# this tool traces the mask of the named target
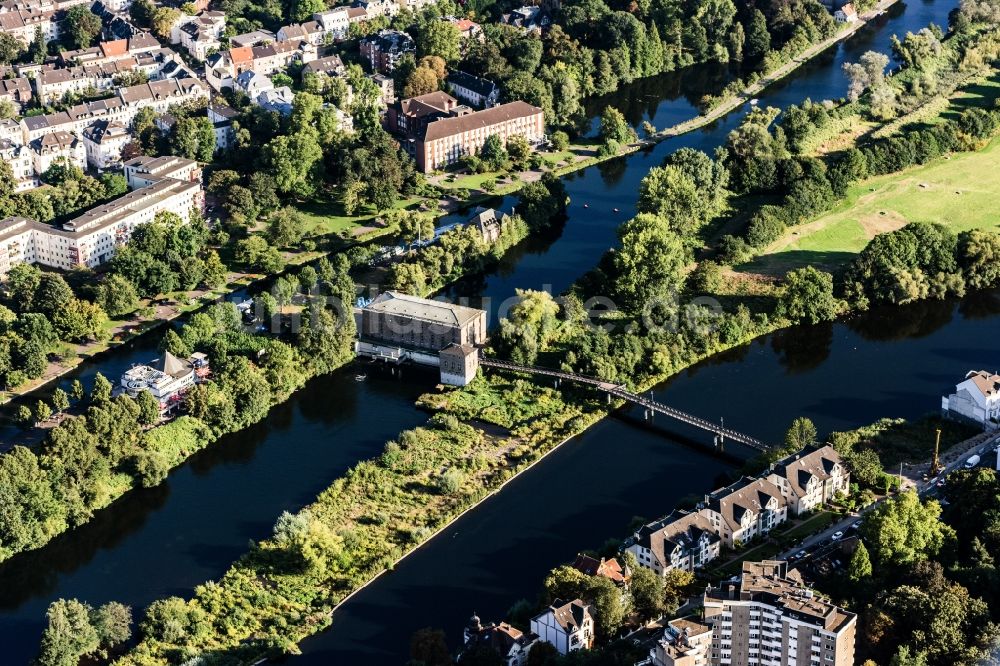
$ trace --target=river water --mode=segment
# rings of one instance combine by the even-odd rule
[[[403,380],[370,372],[367,382],[355,382],[351,370],[314,380],[254,428],[224,438],[174,472],[161,487],[130,493],[85,526],[0,567],[0,663],[24,664],[35,654],[47,604],[60,597],[76,597],[96,604],[115,599],[139,608],[167,594],[188,595],[194,585],[219,576],[246,548],[247,540],[265,537],[280,511],[298,509],[355,462],[378,454],[387,439],[427,418],[412,403],[437,377],[409,367]],[[536,594],[546,570],[610,536],[620,536],[633,515],[652,517],[667,510],[682,497],[710,489],[732,465],[702,449],[678,443],[701,435],[685,431],[676,437],[626,421],[611,418],[574,439],[339,610],[332,629],[305,643],[305,662],[328,664],[402,664],[412,630],[429,625],[447,629],[453,642],[470,612],[497,619],[516,600]],[[935,303],[868,315],[849,322],[779,333],[701,365],[656,390],[659,399],[702,416],[718,418],[761,439],[777,439],[795,416],[810,415],[822,430],[851,427],[884,415],[915,416],[935,409],[938,395],[970,367],[997,365],[987,345],[967,342],[994,339],[1000,327],[1000,308],[992,297],[978,296],[961,303]],[[738,123],[746,107],[697,132],[665,141],[652,149],[568,176],[565,183],[572,199],[567,223],[548,237],[531,239],[507,255],[495,272],[452,289],[452,295],[490,298],[494,306],[519,287],[563,291],[615,244],[615,227],[633,214],[640,178],[672,151],[687,145],[711,152]],[[889,35],[918,30],[932,20],[943,25],[955,1],[899,3],[885,16],[761,95],[761,104],[781,105],[840,96],[847,87],[840,66],[871,48],[888,51]],[[607,103],[621,108],[631,122],[668,126],[694,115],[693,100],[722,80],[717,71],[694,71],[640,82],[587,107],[595,117]],[[156,356],[154,338],[137,342],[82,368],[85,379],[100,370],[113,379],[132,363]]]

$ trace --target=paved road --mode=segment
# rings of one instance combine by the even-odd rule
[[[972,448],[944,467],[939,475],[925,482],[922,481],[914,485],[921,496],[933,495],[938,489],[936,483],[952,472],[964,468],[966,462],[972,455],[977,454],[983,458],[981,465],[995,466],[995,462],[992,457],[994,447],[1000,445],[1000,432],[990,437],[980,444]],[[846,533],[853,523],[880,504],[885,498],[876,502],[833,523],[826,529],[805,539],[801,544],[778,555],[777,559],[787,559],[801,550],[808,550],[827,540],[835,533],[839,531]]]

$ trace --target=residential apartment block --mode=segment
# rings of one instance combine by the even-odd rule
[[[182,46],[194,59],[201,61],[205,59],[211,51],[221,48],[221,38],[226,26],[226,16],[224,12],[218,11],[205,11],[196,16],[184,16],[171,28],[171,43]]]
[[[801,451],[771,465],[767,479],[778,488],[788,503],[790,512],[796,517],[814,510],[833,500],[838,493],[849,494],[849,473],[839,455],[832,447],[827,446],[817,449]]]
[[[712,640],[712,628],[706,625],[683,617],[669,621],[662,637],[650,651],[650,657],[646,663],[652,666],[708,666],[710,662],[710,655]]]
[[[124,148],[131,140],[131,136],[125,126],[117,122],[102,120],[84,129],[82,134],[87,163],[95,169],[102,171],[120,165]]]
[[[791,517],[799,516],[819,508],[834,499],[837,494],[849,492],[850,474],[839,454],[830,445],[819,447],[808,447],[775,463],[757,478],[745,477],[728,486],[709,493],[694,511],[675,511],[666,517],[643,526],[626,541],[625,549],[635,555],[638,564],[661,575],[672,569],[692,571],[719,557],[722,547],[735,548],[767,533]]]
[[[785,562],[765,561],[761,562],[744,562],[742,576],[738,581],[707,589],[703,598],[705,624],[712,628],[712,639],[708,663],[714,666],[853,666],[856,628],[856,616],[815,595],[803,583],[797,572],[789,570]]]
[[[379,73],[386,74],[393,72],[401,59],[406,55],[416,53],[416,44],[409,35],[402,31],[385,29],[360,41],[360,52],[363,60],[368,63],[372,71]]]
[[[127,241],[135,227],[152,221],[159,212],[170,212],[187,221],[192,209],[203,205],[200,171],[194,161],[177,158],[137,158],[142,162],[132,165],[132,174],[126,169],[132,191],[113,201],[96,207],[59,226],[45,224],[23,217],[12,217],[0,220],[0,276],[4,275],[15,265],[22,263],[40,264],[66,270],[79,266],[95,267],[109,260],[117,247]]]

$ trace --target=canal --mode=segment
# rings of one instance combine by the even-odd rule
[[[403,381],[370,373],[367,382],[355,382],[350,370],[314,380],[254,428],[224,438],[177,470],[158,488],[133,492],[80,529],[0,567],[0,631],[5,663],[26,664],[36,651],[47,605],[59,597],[76,597],[95,604],[115,599],[139,608],[167,594],[188,595],[195,584],[220,576],[251,540],[266,537],[279,512],[299,508],[355,462],[378,454],[387,439],[427,418],[412,403],[436,381],[434,376],[413,369]],[[682,497],[708,489],[730,465],[647,429],[608,419],[564,447],[339,611],[333,628],[305,645],[314,663],[356,663],[363,655],[374,663],[398,664],[404,661],[410,632],[427,624],[449,629],[452,639],[472,609],[494,619],[519,598],[534,595],[546,570],[583,548],[597,546],[608,536],[619,536],[634,514],[660,514]],[[932,410],[938,393],[969,367],[991,364],[986,345],[970,345],[963,341],[990,339],[1000,324],[991,299],[911,313],[896,340],[868,339],[863,323],[881,315],[895,323],[905,309],[848,323],[778,334],[696,368],[657,390],[662,400],[706,417],[719,416],[761,438],[777,437],[795,415],[811,415],[822,428],[849,427],[886,414],[913,416]],[[515,287],[565,289],[615,244],[615,227],[633,214],[640,178],[672,151],[686,145],[711,152],[738,123],[746,107],[697,132],[663,142],[651,150],[570,175],[565,183],[572,199],[566,224],[548,237],[531,239],[508,255],[493,273],[453,288],[451,295],[487,297],[495,304],[512,295]],[[890,35],[918,30],[932,20],[943,25],[956,1],[897,3],[888,15],[761,95],[761,103],[775,106],[842,95],[847,86],[839,67],[872,47],[888,52]],[[691,72],[637,83],[588,107],[595,117],[607,103],[623,108],[631,122],[667,126],[694,115],[692,100],[719,82],[719,72]],[[113,378],[129,365],[155,357],[155,335],[83,366],[85,379],[100,371]],[[926,359],[927,344],[939,352]]]

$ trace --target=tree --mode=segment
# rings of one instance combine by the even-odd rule
[[[31,301],[32,309],[52,317],[68,306],[74,297],[73,291],[63,277],[59,274],[46,272],[41,275],[36,289]]]
[[[534,363],[538,352],[545,350],[554,339],[558,328],[557,318],[559,306],[548,291],[542,291],[515,289],[517,302],[513,305],[505,318],[501,320],[500,331],[497,337],[498,345],[504,355],[516,362],[530,365]]]
[[[168,328],[159,346],[160,351],[172,354],[180,358],[186,358],[190,356],[192,350],[187,345],[181,336],[172,328]]]
[[[53,323],[56,330],[63,339],[70,340],[79,340],[99,337],[103,332],[108,319],[107,315],[99,305],[80,299],[74,298],[53,315]]]
[[[435,231],[434,220],[423,215],[415,214],[404,214],[399,219],[400,236],[406,242],[412,242],[416,240],[429,240],[434,237]]]
[[[20,42],[10,34],[5,32],[0,34],[0,64],[9,64],[18,59],[22,51],[22,46]]]
[[[195,117],[189,116],[178,120],[172,131],[169,142],[171,153],[176,155],[203,162],[211,161],[215,152],[216,144],[216,137],[214,128],[208,118],[203,116]]]
[[[491,134],[485,140],[480,152],[480,156],[487,165],[489,170],[498,171],[506,168],[508,164],[508,153],[499,135]]]
[[[162,40],[169,40],[172,27],[181,17],[181,11],[170,7],[158,7],[153,11],[150,21],[151,31]]]
[[[34,420],[34,416],[31,408],[26,405],[22,404],[18,406],[15,415],[15,420],[20,424],[24,426],[30,425]]]
[[[977,289],[984,289],[997,285],[1000,281],[1000,233],[989,230],[971,230],[960,237],[958,258],[966,283],[971,287]]]
[[[289,15],[291,19],[297,22],[303,22],[308,20],[313,14],[321,12],[326,9],[326,4],[321,0],[292,0],[290,3]]]
[[[505,666],[506,662],[492,645],[478,644],[470,648],[465,649],[461,655],[458,661],[459,666]]]
[[[630,590],[635,610],[639,613],[640,617],[644,619],[659,618],[666,610],[664,587],[662,578],[650,569],[636,565],[632,567],[632,579],[630,583]]]
[[[61,414],[63,412],[68,408],[70,403],[68,394],[61,388],[56,388],[54,392],[53,391],[52,402],[53,406],[57,413]]]
[[[816,442],[817,436],[817,429],[811,420],[805,417],[798,417],[792,423],[785,436],[785,446],[787,450],[794,452],[798,451]]]
[[[667,298],[671,292],[680,286],[684,269],[689,262],[690,254],[681,237],[671,230],[668,222],[660,216],[647,213],[641,213],[619,228],[620,247],[614,255],[615,276],[615,291],[629,310],[637,313]]]
[[[751,59],[758,60],[763,58],[771,49],[771,37],[768,29],[766,17],[759,9],[754,9],[752,14],[750,23],[746,32],[746,41],[745,52]]]
[[[779,299],[776,313],[791,320],[814,324],[835,318],[843,308],[843,303],[833,295],[833,276],[810,266],[788,272],[786,277],[785,288]]]
[[[419,56],[437,56],[448,62],[457,62],[460,57],[461,36],[457,27],[451,22],[432,17],[418,26],[416,41]]]
[[[305,219],[302,214],[292,207],[286,207],[272,214],[268,224],[267,234],[270,241],[274,246],[289,247],[297,245],[305,233]]]
[[[619,144],[627,144],[636,140],[637,136],[636,132],[628,123],[621,112],[614,107],[608,106],[601,115],[600,124],[600,137],[603,143],[608,144],[612,142]]]
[[[75,5],[67,11],[63,24],[63,28],[69,35],[74,46],[78,49],[88,48],[100,32],[102,27],[101,19],[91,11],[87,5]]]
[[[141,425],[148,426],[154,425],[160,419],[160,402],[153,396],[151,392],[143,390],[139,392],[136,401],[139,408],[139,416],[138,420]]]
[[[413,661],[428,666],[451,666],[452,662],[451,656],[446,642],[445,633],[439,629],[425,628],[414,632],[410,645],[410,656]]]
[[[557,130],[551,134],[550,141],[553,148],[557,151],[563,151],[567,149],[569,145],[569,138],[567,133],[561,130]]]
[[[434,92],[440,89],[440,81],[432,69],[425,67],[416,67],[410,74],[407,79],[403,89],[403,96],[406,98],[414,97]]]
[[[69,394],[70,397],[73,402],[79,402],[85,395],[83,384],[79,379],[74,379],[71,383]]]
[[[420,296],[427,290],[427,279],[423,268],[420,264],[408,263],[399,263],[392,269],[391,283],[394,289],[408,294]]]
[[[100,647],[100,639],[97,631],[91,622],[91,607],[74,599],[68,600],[60,599],[51,603],[46,614],[48,622],[41,640],[41,648],[37,663],[41,666],[76,666],[81,657],[94,653]]]
[[[100,644],[109,648],[115,647],[127,641],[131,636],[132,611],[130,607],[121,603],[112,601],[101,606],[92,613],[92,623],[98,634]]]
[[[204,263],[203,280],[204,284],[210,288],[215,289],[225,286],[227,278],[227,269],[221,260],[217,251],[211,250],[205,254]]]
[[[42,423],[48,420],[52,415],[52,409],[47,403],[41,400],[37,400],[34,411],[35,422]]]
[[[300,198],[304,198],[312,194],[315,188],[316,168],[322,165],[323,152],[318,140],[318,132],[313,127],[306,127],[293,134],[279,136],[264,146],[264,156],[274,175],[275,183],[279,191]]]
[[[96,301],[111,317],[120,317],[134,311],[139,306],[139,297],[135,286],[125,277],[115,274],[110,274],[97,286]]]
[[[893,656],[889,666],[928,666],[927,656],[925,652],[921,651],[913,651],[909,646],[901,645]]]
[[[936,555],[947,540],[954,537],[954,530],[939,520],[941,512],[940,504],[935,500],[922,501],[914,490],[910,490],[883,502],[867,516],[861,529],[866,542],[872,546],[876,561],[883,565],[905,565]]]
[[[869,554],[867,549],[863,542],[859,540],[858,545],[853,554],[848,567],[848,577],[853,583],[858,584],[863,582],[871,577],[873,570]]]
[[[90,402],[95,405],[102,406],[110,402],[112,394],[113,387],[110,381],[102,374],[99,371],[95,376],[93,385],[90,394]]]
[[[668,165],[664,167],[654,167],[641,181],[638,207],[641,212],[657,214],[667,220],[674,231],[686,239],[694,239],[695,234],[714,212],[714,190],[709,186],[699,186],[694,179],[678,166]]]

